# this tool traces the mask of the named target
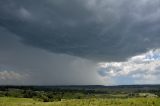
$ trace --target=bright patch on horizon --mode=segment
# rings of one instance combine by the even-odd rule
[[[160,80],[160,49],[156,49],[154,50],[150,50],[149,52],[139,55],[129,58],[127,61],[123,62],[113,62],[99,63],[100,68],[98,72],[104,79],[105,80],[108,82],[108,79],[111,84],[120,84],[118,83],[125,84],[131,84],[129,83],[138,84],[157,84]]]

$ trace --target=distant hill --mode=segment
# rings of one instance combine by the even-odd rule
[[[83,89],[88,90],[95,90],[99,89],[114,90],[126,89],[139,90],[160,90],[160,85],[123,85],[111,86],[95,85],[69,85],[53,86],[18,86],[8,85],[6,86],[2,85],[1,87],[0,85],[0,89],[12,88],[23,89],[28,89],[43,90],[47,90],[60,89],[64,89],[79,90],[83,90],[81,89],[85,90]]]

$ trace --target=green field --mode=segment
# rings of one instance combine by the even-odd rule
[[[40,102],[32,99],[20,98],[1,97],[0,100],[0,106],[160,106],[160,98],[137,98],[121,99],[78,99],[64,100],[57,102]]]

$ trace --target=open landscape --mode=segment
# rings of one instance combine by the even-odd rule
[[[0,106],[160,106],[160,0],[0,0]]]
[[[137,85],[117,86],[101,86],[95,85],[97,86],[1,86],[0,89],[0,106],[159,106],[160,104],[160,85]]]

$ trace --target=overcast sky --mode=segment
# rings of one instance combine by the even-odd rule
[[[62,0],[1,0],[0,3],[0,84],[3,85],[107,85],[142,84],[160,84],[160,0],[68,0],[70,1]]]

